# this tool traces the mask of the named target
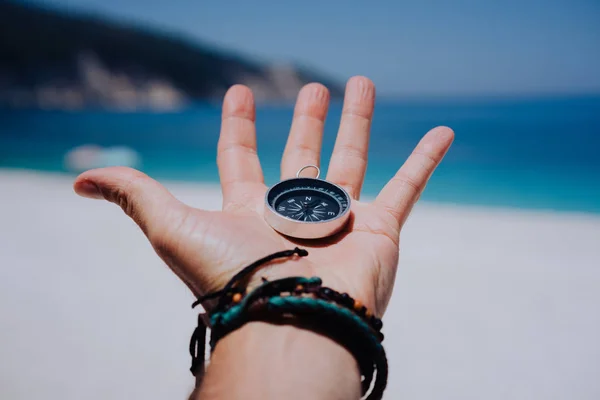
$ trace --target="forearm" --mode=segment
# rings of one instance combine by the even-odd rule
[[[222,339],[214,351],[201,388],[194,398],[203,400],[226,399],[236,400],[241,399],[286,399],[343,400],[360,398],[360,376],[357,364],[353,356],[344,348],[328,338],[312,332],[291,326],[278,326],[260,322],[253,322],[246,325]]]

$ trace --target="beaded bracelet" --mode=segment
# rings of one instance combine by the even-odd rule
[[[341,293],[323,286],[320,278],[291,277],[270,281],[263,278],[262,284],[246,295],[240,282],[260,266],[274,259],[296,255],[302,257],[308,255],[307,250],[296,248],[270,255],[248,266],[235,275],[222,290],[199,298],[191,307],[194,307],[208,299],[218,298],[217,304],[210,316],[203,314],[198,315],[198,326],[192,335],[190,343],[190,354],[192,358],[191,372],[196,376],[198,385],[204,372],[204,360],[206,333],[207,326],[211,329],[210,347],[212,352],[220,339],[250,321],[258,321],[293,324],[304,329],[309,329],[329,337],[348,349],[355,356],[361,372],[363,397],[372,388],[366,399],[381,399],[387,383],[387,359],[383,346],[382,321],[373,315],[366,307],[346,293]]]

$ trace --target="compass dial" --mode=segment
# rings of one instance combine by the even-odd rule
[[[316,222],[323,221],[334,218],[339,215],[342,206],[339,200],[332,195],[321,191],[308,188],[302,189],[290,190],[283,193],[276,198],[273,204],[277,212],[286,217],[300,221],[307,222]]]

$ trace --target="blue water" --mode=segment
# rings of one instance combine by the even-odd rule
[[[364,189],[366,194],[374,195],[395,172],[424,133],[436,125],[448,125],[456,131],[456,141],[431,181],[422,199],[439,202],[600,213],[600,97],[548,99],[495,100],[383,101],[378,103],[373,124],[369,165]],[[0,167],[64,172],[63,159],[66,152],[78,145],[126,146],[135,149],[142,157],[142,170],[158,179],[193,181],[218,181],[215,159],[221,111],[215,106],[198,105],[180,112],[163,114],[91,112],[0,111]],[[292,115],[292,107],[261,108],[257,114],[259,152],[268,184],[277,181],[280,157],[284,146]],[[334,141],[341,110],[340,104],[333,104],[325,127],[323,167],[327,164]]]

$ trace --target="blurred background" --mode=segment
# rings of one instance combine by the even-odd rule
[[[352,75],[366,75],[374,81],[378,95],[372,130],[370,160],[364,191],[367,198],[374,196],[395,172],[424,133],[438,124],[453,127],[456,141],[421,198],[423,202],[406,226],[396,293],[386,320],[392,374],[387,399],[600,399],[600,317],[596,311],[600,301],[600,33],[600,4],[597,0],[413,1],[305,1],[298,3],[267,1],[46,0],[30,1],[0,0],[0,324],[0,398],[9,399],[184,398],[193,383],[187,374],[186,341],[195,320],[187,308],[191,295],[163,266],[139,232],[114,208],[76,198],[70,187],[73,176],[86,169],[112,165],[137,167],[170,187],[177,196],[198,207],[219,209],[220,197],[215,159],[220,120],[220,102],[227,88],[238,82],[250,86],[258,102],[257,121],[259,153],[268,184],[278,181],[279,162],[291,120],[295,96],[303,85],[317,80],[330,88],[332,102],[324,134],[323,169],[335,140],[345,82]]]

